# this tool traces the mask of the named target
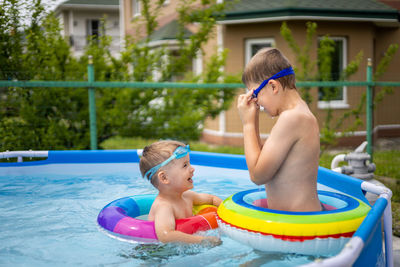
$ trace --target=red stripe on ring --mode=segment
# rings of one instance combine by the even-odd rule
[[[327,235],[307,236],[297,236],[279,235],[275,234],[256,231],[249,229],[240,227],[227,222],[222,219],[217,215],[218,219],[225,224],[226,224],[234,228],[245,230],[249,232],[258,233],[263,235],[272,236],[275,238],[280,239],[285,241],[298,242],[302,242],[308,240],[312,240],[318,238],[324,239],[327,238],[340,238],[342,237],[351,238],[355,232],[351,232],[335,234]]]

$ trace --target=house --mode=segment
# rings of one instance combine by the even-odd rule
[[[118,56],[121,46],[120,29],[119,0],[67,0],[56,7],[55,12],[61,23],[62,27],[62,35],[69,38],[73,53],[78,57],[82,55],[85,47],[88,43],[88,37],[91,36],[95,37],[104,34],[112,37],[112,41],[110,49],[113,56]],[[101,20],[104,18],[106,22],[105,27],[105,33],[101,33]]]
[[[164,0],[162,4],[162,12],[157,17],[158,28],[149,37],[149,41],[148,45],[152,48],[162,47],[167,49],[174,54],[178,49],[178,42],[176,37],[178,34],[178,23],[177,19],[178,17],[177,10],[179,1],[175,0]],[[140,19],[142,8],[141,0],[122,0],[120,6],[120,12],[122,24],[121,25],[121,30],[124,36],[130,36],[140,40],[146,36],[143,24],[137,23],[132,23]],[[203,55],[199,52],[192,60],[192,67],[187,71],[193,71],[193,73],[197,75],[201,73],[203,65]],[[184,29],[184,33],[183,38],[188,40],[196,29],[196,26],[190,25]],[[159,2],[152,0],[151,3]],[[177,77],[174,77],[173,80],[174,82]],[[159,76],[155,72],[154,75]],[[156,76],[154,80],[158,80]]]
[[[303,46],[306,41],[306,24],[309,20],[318,24],[310,55],[310,60],[317,60],[317,48],[322,37],[327,35],[335,42],[335,51],[332,66],[332,78],[337,77],[347,64],[356,58],[357,54],[362,50],[363,55],[358,71],[348,79],[355,81],[365,81],[367,64],[369,57],[375,70],[390,44],[400,44],[399,1],[355,0],[316,1],[312,0],[239,0],[224,0],[232,5],[226,12],[225,17],[219,20],[216,31],[216,36],[203,48],[204,54],[196,61],[206,60],[208,48],[214,44],[221,48],[227,48],[229,52],[225,68],[227,73],[237,73],[241,71],[255,52],[262,47],[278,47],[294,65],[298,64],[295,54],[281,35],[280,30],[282,23],[286,22],[299,46]],[[324,101],[320,88],[312,88],[310,92],[313,100],[309,106],[318,119],[322,128],[329,108],[333,109],[333,121],[338,120],[347,112],[358,107],[366,87],[356,87],[352,86],[339,88],[339,93],[334,100]],[[202,139],[208,142],[218,144],[241,145],[243,141],[242,128],[235,101],[230,109],[222,113],[215,119],[206,120]],[[375,137],[390,136],[400,136],[400,88],[395,88],[393,93],[375,105],[374,120]],[[136,33],[130,23],[131,19],[136,16],[140,16],[140,0],[123,0],[121,9],[124,19],[124,34],[128,35]],[[165,1],[165,7],[162,13],[158,18],[158,22],[161,28],[176,19],[177,15],[175,11],[178,0]],[[388,68],[379,80],[384,81],[400,81],[398,70],[400,66],[400,51],[398,51]],[[358,143],[365,140],[365,115],[361,114],[360,118],[364,123],[353,129],[352,134],[345,138],[341,138],[341,144]],[[260,131],[263,138],[267,138],[270,131],[274,124],[274,119],[268,118],[266,114],[261,114],[261,120]],[[348,128],[354,123],[354,119],[344,122],[339,131],[343,131]],[[201,61],[198,65],[201,71]],[[376,88],[375,92],[381,89]]]

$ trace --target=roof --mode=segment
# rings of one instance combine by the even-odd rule
[[[84,9],[89,10],[119,10],[119,0],[68,0],[63,2],[56,7],[56,13],[62,10],[80,9],[80,10]]]
[[[242,0],[238,1],[232,0],[226,0],[226,2],[232,4],[225,13],[225,17],[219,20],[223,23],[229,21],[231,22],[245,20],[249,21],[258,19],[271,20],[278,20],[279,17],[283,20],[289,18],[308,18],[317,17],[320,19],[332,19],[355,20],[388,21],[397,22],[399,15],[398,10],[375,0],[285,0]]]
[[[172,40],[176,40],[179,33],[179,24],[177,20],[172,20],[172,21],[163,26],[154,32],[149,36],[150,41],[152,42],[163,41]],[[193,33],[185,27],[184,30],[183,38],[186,39],[190,38],[190,37]]]
[[[68,4],[77,5],[117,5],[118,7],[119,3],[119,0],[69,0],[62,3],[62,5],[66,5],[64,4],[70,5]]]

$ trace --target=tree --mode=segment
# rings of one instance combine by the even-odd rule
[[[225,4],[217,4],[217,1],[202,1],[198,5],[195,0],[181,1],[178,10],[178,32],[176,38],[178,45],[177,50],[171,50],[166,46],[162,46],[156,49],[151,49],[149,45],[150,38],[158,26],[157,19],[164,1],[157,1],[153,6],[149,0],[141,0],[142,14],[133,24],[137,30],[136,38],[130,36],[126,41],[126,50],[122,52],[122,63],[125,69],[133,68],[131,76],[126,78],[135,81],[160,82],[176,81],[189,82],[200,82],[204,83],[234,81],[234,77],[225,75],[220,69],[225,64],[226,52],[219,55],[215,52],[202,75],[198,76],[193,75],[189,69],[193,59],[212,35],[217,20],[213,14],[220,13],[225,8]],[[115,105],[122,107],[118,109],[127,111],[122,117],[120,129],[117,134],[124,136],[138,136],[158,138],[173,138],[183,140],[189,140],[198,139],[202,131],[204,120],[209,116],[215,117],[221,111],[228,108],[235,93],[233,89],[165,89],[123,89],[124,97],[116,100]],[[189,39],[185,38],[185,26],[195,23],[199,29],[191,35]],[[144,30],[144,35],[140,33]]]
[[[63,88],[2,88],[0,132],[0,145],[2,149],[47,149],[86,148],[89,139],[86,128],[87,110],[82,108],[86,103],[85,90],[67,90]],[[79,66],[69,51],[69,46],[61,35],[58,20],[51,14],[46,14],[40,1],[33,1],[32,6],[31,20],[29,25],[23,25],[23,16],[19,13],[21,3],[17,1],[5,1],[1,6],[1,20],[8,22],[1,29],[0,34],[5,41],[0,43],[6,48],[1,50],[1,57],[5,59],[1,64],[2,79],[25,80],[63,80],[74,79],[75,71],[79,70]]]
[[[148,45],[150,35],[157,27],[157,15],[164,1],[158,1],[155,6],[150,6],[150,1],[142,0],[143,14],[141,23],[145,26],[147,38],[141,39],[128,38],[126,50],[122,52],[120,58],[114,58],[110,52],[110,37],[104,34],[104,20],[102,24],[103,34],[97,37],[90,37],[83,56],[75,59],[71,54],[69,43],[61,36],[59,22],[52,13],[46,13],[40,0],[34,0],[31,7],[32,17],[30,23],[24,24],[19,1],[13,0],[5,0],[0,6],[0,75],[2,80],[62,80],[67,81],[86,80],[87,66],[89,55],[93,57],[96,81],[145,81],[149,82],[168,81],[175,78],[187,82],[212,82],[233,80],[233,77],[226,77],[219,69],[224,65],[226,53],[212,57],[207,69],[201,77],[192,75],[188,70],[191,57],[195,56],[211,35],[216,21],[212,14],[223,9],[225,5],[210,1],[201,1],[201,5],[195,5],[195,1],[182,1],[179,13],[179,26],[181,30],[189,23],[199,22],[201,26],[197,32],[191,36],[188,44],[180,32],[177,37],[179,44],[178,54],[173,54],[165,47],[152,51]],[[211,90],[197,89],[134,89],[126,88],[118,89],[102,88],[96,90],[98,141],[100,142],[114,135],[135,136],[189,140],[199,138],[204,120],[208,116],[215,116],[222,110],[227,109],[234,93],[231,89],[215,89]],[[86,88],[1,88],[0,107],[0,150],[35,149],[89,149],[88,97]],[[153,75],[156,71],[161,74],[158,79]]]

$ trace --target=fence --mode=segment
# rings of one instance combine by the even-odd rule
[[[157,82],[159,83],[147,82],[96,82],[94,78],[94,68],[90,59],[87,68],[87,73],[88,81],[4,81],[0,81],[0,87],[11,87],[32,88],[36,87],[45,88],[59,87],[70,88],[88,88],[89,106],[90,136],[90,147],[92,150],[97,149],[97,126],[96,115],[95,88],[130,88],[153,89],[175,88],[176,89],[182,88],[191,89],[203,89],[230,88],[234,89],[246,87],[240,83],[211,83],[207,84],[191,83]],[[400,87],[400,82],[378,82],[372,80],[372,65],[369,59],[367,69],[366,81],[300,81],[296,83],[296,87],[339,87],[346,86],[350,87],[359,86],[366,87],[366,132],[368,145],[367,146],[367,151],[372,157],[373,151],[372,147],[373,123],[373,86],[380,86]]]

